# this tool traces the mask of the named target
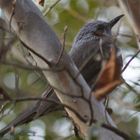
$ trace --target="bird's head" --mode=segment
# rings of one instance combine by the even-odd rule
[[[84,26],[81,29],[75,38],[73,45],[73,47],[79,46],[80,45],[85,44],[85,43],[95,39],[96,40],[97,40],[104,36],[108,36],[108,37],[112,36],[111,31],[112,27],[124,16],[122,15],[120,15],[114,18],[110,21],[108,22],[100,21],[96,20],[98,21],[93,21],[88,23]]]
[[[93,35],[97,36],[101,37],[99,36],[111,35],[111,31],[112,27],[125,15],[120,15],[114,18],[110,21],[109,22],[97,21],[93,24],[94,27],[92,32],[93,34]]]

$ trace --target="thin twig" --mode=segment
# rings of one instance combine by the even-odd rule
[[[140,52],[140,48],[132,57],[126,64],[123,68],[121,72],[122,73],[123,73],[132,61]]]
[[[3,113],[0,117],[0,121],[6,116],[10,114],[11,111],[12,113],[13,108],[14,110],[15,104],[12,105],[12,106],[8,108],[8,112],[4,113],[6,114]]]
[[[104,123],[100,125],[102,126],[102,127],[107,129],[113,132],[126,140],[131,140],[131,137],[127,134],[116,128],[107,124]]]
[[[19,98],[5,99],[1,99],[0,97],[0,101],[4,101],[15,102],[13,103],[17,102],[16,103],[20,102],[29,101],[44,101],[51,102],[57,104],[59,104],[57,102],[53,100],[40,97],[21,97]]]
[[[32,49],[28,46],[22,41],[20,39],[20,41],[23,45],[23,46],[33,53],[40,58],[45,62],[47,63],[45,64],[47,64],[51,67],[52,64],[47,60],[45,59],[47,58],[45,58],[41,55]]]
[[[131,82],[137,86],[140,86],[140,83],[138,82],[137,82],[130,80],[130,82]]]
[[[53,103],[58,104],[62,106],[63,106],[63,107],[68,109],[74,113],[75,113],[75,114],[79,119],[85,123],[88,121],[82,117],[78,112],[75,111],[77,110],[75,110],[69,106],[65,104],[61,104],[57,102],[54,100],[44,98],[38,97],[23,97],[21,98],[17,98],[13,99],[15,98],[8,100],[10,99],[0,99],[0,101],[8,101],[16,103],[20,102],[29,101],[45,101]]]
[[[68,28],[66,25],[64,29],[63,39],[62,48],[58,57],[58,60],[56,61],[56,65],[60,62],[60,58],[61,59],[64,52],[65,47],[66,35]]]
[[[58,4],[61,0],[56,0],[49,8],[48,7],[46,11],[45,9],[45,12],[42,14],[45,16]]]
[[[63,68],[61,68],[57,67],[48,69],[49,68],[42,68],[35,66],[31,65],[33,66],[30,66],[25,64],[21,64],[23,65],[15,63],[6,61],[0,61],[0,64],[14,67],[27,70],[41,71],[58,71],[58,72],[63,70]]]
[[[134,91],[132,92],[134,93],[138,96],[140,96],[138,92],[130,85],[124,80],[126,79],[123,79],[124,83],[130,91]]]

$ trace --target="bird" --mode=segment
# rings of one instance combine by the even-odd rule
[[[114,48],[116,52],[117,59],[117,63],[119,67],[119,69],[121,69],[123,64],[122,59],[120,48],[116,46],[113,40],[113,38],[111,30],[114,25],[118,22],[123,15],[120,15],[108,22],[100,21],[92,21],[88,23],[80,29],[79,33],[76,36],[73,43],[72,48],[69,53],[69,54],[78,68],[81,69],[80,67],[82,67],[82,70],[80,71],[86,81],[89,85],[91,88],[91,86],[95,81],[97,77],[97,76],[100,72],[102,66],[102,62],[104,61],[108,61],[110,57],[112,48]],[[84,62],[84,67],[82,66],[83,64]],[[88,60],[87,62],[85,61]]]
[[[125,15],[119,15],[108,22],[100,20],[92,21],[89,22],[84,25],[77,34],[73,42],[72,48],[71,49],[68,54],[72,59],[87,83],[91,88],[93,84],[94,85],[97,78],[101,70],[103,61],[108,61],[110,57],[111,53],[111,49],[114,48],[116,54],[117,64],[120,70],[122,69],[122,65],[123,65],[121,52],[119,47],[112,41],[113,37],[111,29],[115,26],[114,25]],[[35,119],[48,114],[49,113],[55,110],[64,110],[64,109],[56,95],[51,87],[48,87],[46,91],[43,93],[42,98],[49,100],[50,99],[56,102],[40,101],[39,101],[32,107],[25,110],[20,114],[12,121],[5,127],[1,130],[0,131],[0,136],[2,136],[8,132],[13,127],[27,123]]]

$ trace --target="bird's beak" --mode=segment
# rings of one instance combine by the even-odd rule
[[[120,15],[116,17],[109,22],[111,29],[121,18],[125,15]]]

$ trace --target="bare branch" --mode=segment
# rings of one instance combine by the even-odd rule
[[[50,14],[50,11],[62,0],[57,0],[48,8],[46,8],[48,9],[44,11],[43,15],[46,16],[49,12]]]
[[[126,64],[123,68],[121,73],[123,73],[132,61],[133,59],[137,57],[137,56],[140,52],[140,48],[131,58]]]
[[[55,71],[59,72],[63,70],[63,68],[58,68],[60,67],[56,68],[49,68],[51,69],[46,68],[42,68],[35,66],[31,65],[33,66],[31,66],[24,64],[20,64],[11,62],[5,61],[0,60],[0,64],[14,67],[27,70],[38,71]]]
[[[45,64],[49,64],[47,65],[51,66],[51,63],[47,60],[45,59],[47,58],[45,58],[32,49],[28,46],[22,41],[20,40],[24,47],[26,48],[33,53],[40,58],[45,62],[47,63]]]
[[[68,28],[66,25],[64,29],[63,40],[62,49],[59,56],[58,55],[58,60],[56,61],[56,65],[57,65],[62,57],[65,47],[66,35]]]

